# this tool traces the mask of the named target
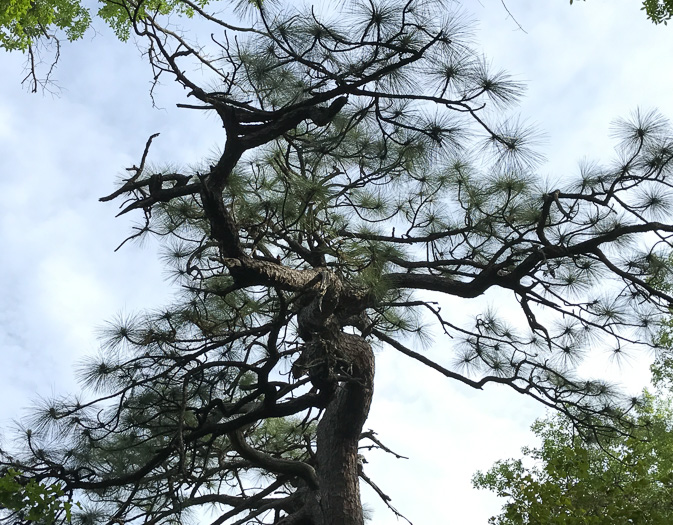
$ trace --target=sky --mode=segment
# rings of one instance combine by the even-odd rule
[[[184,91],[168,82],[159,88],[156,109],[150,104],[150,70],[133,43],[122,45],[102,27],[97,33],[64,48],[57,72],[57,94],[30,94],[20,85],[25,57],[0,53],[0,182],[0,428],[8,439],[15,419],[38,398],[78,391],[74,368],[81,358],[97,350],[96,333],[106,320],[127,312],[156,307],[170,300],[171,290],[153,244],[128,244],[115,254],[114,249],[129,233],[134,218],[115,218],[117,203],[98,203],[98,198],[111,192],[125,168],[138,163],[147,137],[159,131],[150,159],[158,164],[195,165],[223,143],[224,134],[217,119],[199,112],[177,109],[175,103],[184,101]],[[475,40],[495,67],[505,69],[527,85],[527,92],[517,110],[523,120],[537,125],[547,137],[540,149],[548,161],[539,168],[539,176],[557,179],[575,173],[581,159],[607,161],[614,155],[609,124],[638,108],[656,108],[673,119],[672,75],[673,27],[653,26],[639,9],[640,0],[590,0],[569,5],[567,0],[506,0],[512,19],[499,0],[466,1],[461,10],[475,21]],[[521,446],[535,443],[528,426],[545,412],[540,406],[500,386],[478,391],[458,385],[387,349],[378,353],[375,398],[367,428],[375,429],[384,443],[409,459],[397,460],[379,451],[368,455],[367,473],[393,500],[392,504],[415,524],[483,525],[503,504],[494,495],[471,488],[470,476],[500,459],[517,456]],[[647,381],[647,355],[617,368],[607,365],[606,353],[597,348],[584,373],[621,380],[628,391],[637,392]],[[386,525],[399,523],[366,488],[362,498],[374,510],[372,523]],[[439,357],[451,351],[447,341],[436,341],[430,350]]]

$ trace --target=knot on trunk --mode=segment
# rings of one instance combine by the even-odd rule
[[[300,309],[297,315],[298,328],[299,336],[306,341],[310,341],[318,334],[324,334],[340,330],[332,316],[339,305],[344,288],[342,283],[338,276],[331,272],[324,270],[318,273],[308,284],[304,304]]]
[[[305,344],[301,354],[292,367],[292,372],[295,378],[308,375],[315,387],[323,391],[327,389],[334,390],[339,383],[356,383],[366,388],[371,388],[373,380],[374,361],[370,346],[362,337],[341,332],[317,335]]]

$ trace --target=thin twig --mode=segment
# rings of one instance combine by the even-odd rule
[[[366,438],[374,442],[377,447],[393,455],[398,459],[409,459],[408,457],[400,455],[384,445],[375,437],[377,433],[370,429],[366,432],[363,432],[360,436],[361,440]],[[362,448],[372,448],[371,446],[367,447],[368,446]]]
[[[514,21],[521,31],[522,31],[526,34],[528,34],[527,31],[526,31],[512,14],[506,4],[504,0],[500,0],[504,8],[508,14],[510,18]]]
[[[414,525],[407,517],[402,514],[390,503],[391,497],[386,494],[364,473],[362,467],[359,470],[359,475],[379,496],[386,505],[397,517],[405,520],[410,525]]]

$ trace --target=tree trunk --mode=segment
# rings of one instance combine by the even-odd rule
[[[319,488],[307,490],[301,509],[286,516],[279,523],[286,525],[363,525],[364,521],[360,498],[358,444],[361,433],[368,416],[373,394],[374,368],[374,353],[364,337],[343,332],[343,327],[353,323],[352,317],[364,310],[364,298],[347,288],[334,273],[324,270],[297,270],[280,265],[245,257],[224,260],[237,283],[271,285],[304,292],[303,302],[297,314],[298,335],[305,341],[301,355],[293,362],[292,373],[296,377],[308,374],[315,390],[320,391],[326,398],[325,410],[318,424],[315,465]]]
[[[313,511],[315,525],[362,525],[364,521],[360,497],[358,448],[359,438],[368,415],[373,394],[374,356],[370,345],[361,337],[349,334],[339,333],[337,341],[339,354],[348,362],[348,374],[350,378],[340,383],[319,424],[317,431],[317,471],[319,482],[319,497],[317,507]]]

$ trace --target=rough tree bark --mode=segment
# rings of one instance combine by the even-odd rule
[[[360,337],[341,333],[338,339],[339,351],[352,357],[351,365],[353,379],[338,386],[334,398],[328,405],[318,427],[316,456],[319,468],[321,511],[319,515],[325,525],[349,524],[360,525],[364,523],[360,495],[358,446],[361,432],[368,415],[373,393],[374,363],[374,356],[369,344]],[[315,524],[322,523],[316,519]]]

